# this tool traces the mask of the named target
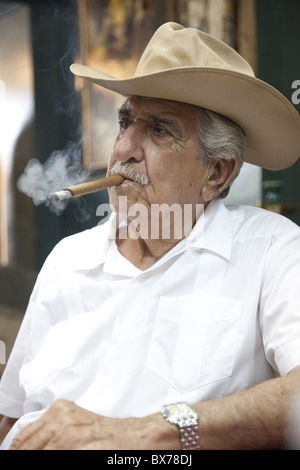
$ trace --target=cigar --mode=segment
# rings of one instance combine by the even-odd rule
[[[117,175],[109,176],[108,177],[87,182],[66,188],[50,194],[50,197],[58,201],[69,199],[75,197],[84,195],[101,190],[114,186],[120,185],[124,181],[124,177],[118,174]]]

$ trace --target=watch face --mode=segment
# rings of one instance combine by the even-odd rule
[[[171,420],[177,420],[181,418],[190,417],[197,417],[197,413],[186,403],[176,403],[178,404],[164,405],[167,410],[167,417]]]

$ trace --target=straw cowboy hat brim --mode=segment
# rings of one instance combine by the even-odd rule
[[[122,95],[133,95],[178,101],[203,107],[219,113],[237,123],[245,132],[247,143],[245,161],[272,170],[280,170],[288,167],[297,161],[300,154],[300,116],[288,100],[275,89],[266,83],[256,78],[249,64],[231,48],[217,39],[194,28],[185,28],[175,23],[166,23],[156,31],[145,50],[140,60],[134,78],[118,79],[105,73],[81,64],[73,64],[70,69],[74,74]]]

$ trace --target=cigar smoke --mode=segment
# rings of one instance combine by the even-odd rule
[[[61,215],[70,201],[59,201],[49,198],[50,193],[62,188],[81,183],[89,179],[89,173],[81,168],[81,146],[70,142],[65,149],[60,151],[54,151],[43,165],[38,159],[31,159],[28,163],[23,173],[17,181],[17,189],[31,198],[36,206],[43,204],[49,208],[49,210],[57,215]],[[81,206],[85,204],[80,198],[73,202],[76,206],[76,211],[75,213],[77,220],[83,222],[89,219],[90,215],[86,213],[85,208]]]

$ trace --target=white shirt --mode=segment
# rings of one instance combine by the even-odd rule
[[[244,206],[226,208],[221,201],[213,201],[208,206],[189,236],[178,244],[148,270],[140,271],[118,252],[115,241],[110,237],[113,217],[103,225],[62,240],[48,257],[36,283],[19,335],[3,376],[0,389],[0,413],[19,419],[4,442],[3,448],[7,448],[13,436],[23,427],[40,416],[55,399],[64,397],[93,412],[113,417],[144,416],[158,411],[162,404],[179,401],[193,403],[238,392],[278,375],[284,375],[300,363],[300,228],[283,217],[257,208]]]

